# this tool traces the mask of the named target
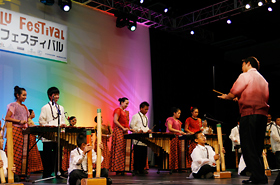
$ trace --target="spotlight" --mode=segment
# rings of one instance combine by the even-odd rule
[[[143,4],[144,2],[144,0],[140,0],[140,4]]]
[[[261,1],[259,1],[258,4],[259,8],[261,6],[263,6],[263,2]]]
[[[54,4],[54,0],[40,0],[40,2],[46,5],[49,5],[50,6]]]
[[[128,21],[128,28],[129,30],[134,32],[137,28],[137,25],[136,20],[134,21]]]
[[[190,32],[191,35],[194,35],[195,33],[192,29]]]
[[[63,11],[68,12],[69,12],[72,7],[72,1],[70,0],[59,0],[58,3],[58,4]]]
[[[167,8],[165,8],[164,11],[164,13],[167,13],[169,9]]]
[[[115,12],[114,16],[117,17],[116,23],[116,27],[121,28],[125,27],[126,25],[127,27],[130,31],[135,31],[137,28],[137,23],[138,17],[134,15],[130,14],[128,14],[121,12],[117,11],[119,12]]]
[[[268,11],[271,12],[274,10],[270,7],[268,7]]]
[[[229,18],[227,21],[227,24],[231,24],[232,22]]]
[[[276,3],[276,0],[271,0],[272,3]]]
[[[250,9],[251,8],[250,4],[246,4],[245,7],[246,9]]]

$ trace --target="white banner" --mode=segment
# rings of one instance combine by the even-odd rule
[[[1,50],[39,57],[45,58],[58,61],[67,62],[67,26],[48,21],[19,13],[1,8],[0,9],[0,50]]]

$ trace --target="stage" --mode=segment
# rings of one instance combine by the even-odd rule
[[[242,184],[242,180],[245,180],[249,178],[249,177],[237,175],[237,172],[233,172],[232,177],[231,179],[191,179],[187,178],[190,174],[184,171],[181,173],[174,173],[170,175],[168,172],[162,172],[159,174],[157,174],[157,169],[153,168],[149,170],[149,174],[147,175],[143,175],[133,176],[129,173],[123,176],[116,176],[115,173],[109,173],[109,175],[113,182],[113,184],[129,185],[134,184],[132,185],[153,184],[176,185],[188,184],[189,185],[205,185],[224,184],[235,185]],[[50,180],[42,182],[38,182],[34,184],[65,184],[67,183],[67,179],[57,179],[55,180]],[[279,172],[272,172],[272,176],[268,177],[268,185],[273,185],[275,179],[278,173]],[[39,173],[37,174],[32,174],[30,178],[31,180],[35,180],[41,178],[41,174]],[[32,182],[22,182],[26,185],[33,184]]]

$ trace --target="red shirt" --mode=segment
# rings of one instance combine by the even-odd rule
[[[201,122],[200,124],[199,119],[195,119],[191,117],[190,117],[186,119],[185,124],[186,125],[188,125],[188,128],[190,131],[196,133],[194,132],[200,131],[201,126]]]
[[[241,117],[249,115],[258,114],[265,115],[266,117],[268,113],[269,105],[267,104],[269,97],[269,92],[268,83],[260,73],[254,68],[253,68],[244,73],[240,74],[238,78],[233,85],[232,89],[230,90],[230,94],[231,93],[237,97],[238,97],[239,108],[241,115]]]
[[[121,125],[125,128],[129,128],[129,126],[127,116],[126,111],[125,111],[120,108],[118,108],[114,110],[113,117],[115,114],[119,115],[119,119],[118,120]],[[113,124],[113,129],[115,126],[115,124]]]
[[[173,129],[180,130],[181,130],[181,128],[182,122],[180,120],[176,120],[172,117],[171,117],[167,118],[165,125],[166,127],[166,132],[172,132],[168,130],[168,123],[170,120]]]

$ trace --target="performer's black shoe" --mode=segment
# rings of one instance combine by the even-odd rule
[[[263,180],[265,181],[260,181],[256,182],[251,180],[243,180],[242,183],[245,184],[266,184],[269,182],[267,181]]]

